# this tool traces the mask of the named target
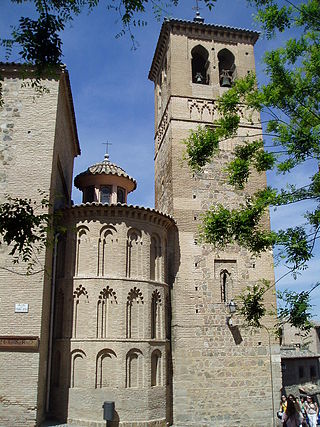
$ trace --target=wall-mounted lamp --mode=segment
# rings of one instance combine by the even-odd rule
[[[236,312],[237,308],[237,306],[235,302],[231,299],[227,304],[227,308],[229,312],[230,316],[227,317],[226,322],[229,327],[231,327],[233,326],[232,315]]]
[[[237,306],[235,302],[231,299],[227,305],[229,312],[231,315],[235,313],[237,309]]]

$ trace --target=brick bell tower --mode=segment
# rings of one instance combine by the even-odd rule
[[[245,191],[237,191],[226,183],[225,166],[232,157],[233,148],[246,136],[261,134],[260,118],[256,116],[254,125],[242,120],[238,138],[221,142],[219,155],[200,173],[194,174],[183,159],[185,147],[182,140],[188,137],[191,129],[212,124],[216,116],[216,101],[232,84],[236,77],[241,77],[254,70],[254,46],[259,34],[253,31],[208,24],[198,14],[194,21],[170,19],[163,23],[149,75],[155,86],[155,192],[156,208],[175,217],[178,228],[175,268],[176,273],[171,291],[172,315],[171,330],[172,334],[173,426],[215,426],[219,427],[244,426],[275,426],[275,418],[281,385],[281,377],[279,347],[270,330],[275,321],[275,314],[266,316],[264,323],[265,327],[259,330],[249,329],[238,316],[232,317],[232,324],[228,323],[228,304],[247,287],[264,278],[274,283],[273,258],[270,251],[255,259],[247,250],[233,245],[222,252],[210,246],[197,243],[197,234],[201,216],[210,206],[223,203],[226,207],[237,207],[246,197],[267,184],[265,174],[253,174]],[[266,294],[267,307],[275,309],[276,304],[274,288]],[[265,226],[269,228],[269,219],[265,218]]]

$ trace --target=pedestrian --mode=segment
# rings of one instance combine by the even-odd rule
[[[312,397],[308,396],[307,397],[307,401],[305,405],[306,412],[309,420],[309,426],[312,427],[317,427],[317,421],[319,410],[318,406],[314,399]]]
[[[287,407],[283,415],[282,420],[283,424],[287,427],[299,427],[303,421],[303,417],[301,413],[297,409],[297,405],[295,401],[291,398],[290,400],[288,397],[287,402]]]
[[[281,397],[279,411],[277,412],[277,416],[281,421],[282,419],[283,413],[285,412],[287,405],[287,399],[285,395],[282,395]]]
[[[301,396],[300,401],[301,412],[303,416],[303,420],[302,425],[304,427],[308,427],[307,418],[306,410],[305,406],[306,404],[306,400],[305,396]]]

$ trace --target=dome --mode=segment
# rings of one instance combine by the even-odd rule
[[[110,162],[108,153],[106,153],[103,161],[90,166],[87,170],[77,175],[74,181],[74,185],[83,192],[83,202],[97,202],[109,204],[114,203],[127,203],[127,194],[135,190],[137,186],[136,180],[127,174],[122,168],[115,164]]]

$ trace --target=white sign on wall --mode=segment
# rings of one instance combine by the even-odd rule
[[[15,306],[15,313],[28,313],[29,309],[29,304],[23,303],[16,303]]]

